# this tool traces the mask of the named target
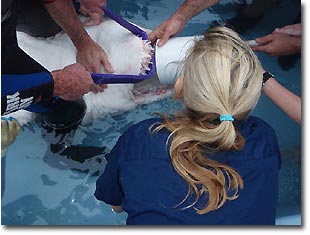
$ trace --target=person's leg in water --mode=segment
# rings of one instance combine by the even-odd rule
[[[46,141],[50,144],[49,150],[51,153],[60,155],[81,163],[88,159],[100,154],[104,153],[104,147],[82,146],[70,146],[75,132],[85,115],[86,107],[84,100],[82,99],[74,101],[65,101],[61,99],[58,99],[53,106],[53,112],[47,113],[42,115],[42,135]],[[37,0],[30,0],[28,1],[18,0],[18,12],[17,31],[24,32],[35,37],[50,37],[62,31],[61,27],[56,23],[42,4]]]

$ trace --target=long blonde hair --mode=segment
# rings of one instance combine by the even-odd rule
[[[206,153],[210,154],[217,151],[234,150],[241,150],[244,145],[244,140],[233,123],[246,119],[255,106],[260,96],[262,83],[262,69],[259,61],[249,46],[233,31],[225,27],[214,27],[206,32],[203,39],[197,40],[185,58],[181,79],[182,89],[184,95],[185,111],[170,118],[163,116],[163,123],[156,127],[155,131],[165,128],[172,132],[169,137],[171,141],[170,154],[172,163],[177,172],[184,178],[189,185],[190,192],[196,195],[196,199],[189,207],[194,206],[204,192],[208,192],[208,199],[203,209],[195,208],[198,214],[204,214],[219,208],[228,200],[233,200],[237,198],[239,188],[243,188],[243,181],[238,172],[231,167],[206,157]],[[219,121],[220,115],[232,115],[235,121]],[[190,195],[188,194],[182,202]]]

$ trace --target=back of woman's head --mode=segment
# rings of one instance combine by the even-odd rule
[[[198,41],[186,57],[184,64],[184,68],[182,77],[183,81],[183,86],[184,100],[186,107],[194,111],[211,123],[219,121],[212,139],[218,137],[221,143],[220,146],[223,149],[230,149],[235,142],[236,137],[232,120],[220,122],[220,115],[231,115],[236,121],[245,119],[255,106],[260,96],[262,83],[262,69],[259,61],[249,46],[231,29],[224,27],[214,27],[206,32],[204,38]]]
[[[166,128],[171,131],[170,140],[171,138],[170,153],[172,163],[177,172],[185,179],[196,196],[196,200],[189,207],[194,205],[205,191],[209,192],[205,207],[196,209],[198,213],[203,214],[219,208],[228,200],[235,200],[238,196],[238,190],[243,187],[243,182],[238,172],[229,166],[210,159],[206,155],[211,152],[229,150],[241,150],[245,142],[234,124],[240,120],[246,119],[255,106],[260,96],[262,83],[262,69],[259,61],[249,46],[233,31],[225,27],[214,27],[206,32],[204,38],[198,40],[188,53],[185,59],[180,83],[182,88],[186,108],[184,112],[170,119],[163,117],[164,123],[156,129]]]

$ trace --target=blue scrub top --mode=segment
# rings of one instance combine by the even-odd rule
[[[188,185],[178,173],[173,168],[166,145],[169,132],[165,129],[157,133],[150,134],[149,127],[157,122],[162,122],[162,119],[149,119],[132,126],[120,137],[116,145],[107,157],[108,162],[104,172],[97,181],[95,197],[110,205],[121,205],[124,211],[128,212],[127,225],[134,225],[266,225],[274,225],[278,194],[278,183],[280,164],[280,153],[275,132],[269,125],[260,119],[250,116],[246,121],[238,122],[237,127],[245,140],[245,147],[240,151],[228,151],[215,154],[212,158],[231,166],[238,171],[244,182],[244,187],[239,192],[239,197],[235,200],[226,202],[221,208],[203,215],[197,214],[193,207],[185,209],[192,201],[193,197],[188,198],[185,203],[176,207],[185,197],[188,192]],[[202,198],[196,205],[198,207],[203,206],[205,202]]]

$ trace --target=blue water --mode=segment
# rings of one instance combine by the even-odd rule
[[[97,201],[93,196],[97,177],[89,174],[67,169],[61,169],[51,166],[46,160],[45,155],[48,146],[41,136],[41,131],[39,126],[34,122],[24,127],[14,144],[10,146],[5,159],[4,179],[5,189],[1,206],[2,224],[9,225],[112,225],[125,224],[126,213],[116,214],[110,210],[109,206]],[[300,214],[301,210],[301,127],[291,120],[271,102],[264,95],[254,111],[255,115],[261,117],[274,127],[278,137],[282,155],[282,167],[280,175],[280,181],[278,211],[278,217]],[[171,113],[182,108],[182,104],[171,97],[157,102],[140,106],[133,110],[117,115],[108,116],[100,120],[95,120],[91,126],[77,129],[74,139],[74,144],[105,146],[108,152],[126,128],[139,121],[154,116],[153,112]],[[108,7],[125,18],[146,28],[152,29],[171,15],[183,0],[115,0],[108,2]],[[276,8],[269,9],[258,23],[249,30],[241,35],[246,39],[252,39],[270,33],[274,28],[279,27],[292,23],[298,14],[299,1],[280,0]],[[204,12],[191,20],[181,34],[182,36],[202,34],[214,20],[221,21],[231,18],[235,15],[240,6],[240,1],[228,1],[222,1],[218,6]],[[299,58],[290,69],[284,71],[278,64],[277,57],[272,57],[262,53],[257,53],[265,69],[275,74],[278,81],[297,94],[301,95],[301,62]],[[290,224],[285,220],[281,220],[281,224]]]

